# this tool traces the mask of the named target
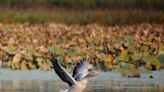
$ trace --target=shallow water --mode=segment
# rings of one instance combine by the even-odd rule
[[[122,83],[121,81],[103,80],[99,81],[95,80],[91,81],[89,81],[88,85],[85,91],[86,92],[164,92],[164,85],[160,84],[146,83]],[[1,81],[0,86],[0,92],[58,92],[67,88],[67,85],[63,83],[60,82],[62,81],[48,80],[21,80],[17,81],[19,80],[15,80],[11,81]]]
[[[93,78],[90,79],[87,85],[85,92],[164,92],[164,72],[163,70],[159,72],[153,72],[152,74],[154,77],[155,78],[151,79],[149,77],[150,74],[145,74],[141,75],[141,78],[122,78],[121,75],[111,72],[105,72],[107,73],[101,72],[99,77]],[[54,73],[53,71],[45,72],[41,72],[37,70],[31,71],[19,71],[1,70],[0,68],[0,92],[59,92],[60,90],[64,90],[68,88],[67,84],[63,83]]]

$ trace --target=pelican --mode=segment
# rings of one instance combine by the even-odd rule
[[[64,91],[59,91],[62,92],[83,92],[85,89],[87,84],[88,78],[96,76],[100,75],[99,74],[99,73],[95,71],[91,71],[91,73],[88,68],[88,61],[85,59],[80,60],[75,66],[73,71],[73,75],[72,76],[60,65],[56,56],[54,56],[51,58],[51,62],[53,66],[54,70],[59,77],[60,77],[62,81],[66,82],[69,86],[70,88]]]

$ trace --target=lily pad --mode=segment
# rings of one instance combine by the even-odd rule
[[[137,52],[135,52],[132,56],[133,60],[137,61],[142,59],[142,54]]]
[[[146,52],[144,51],[148,51],[149,47],[145,45],[144,44],[141,48],[141,51]]]
[[[130,70],[127,70],[123,71],[122,76],[125,77],[131,78],[136,77],[140,77],[140,74],[138,70],[134,68]]]
[[[159,60],[153,56],[150,56],[147,60],[146,64],[146,68],[152,70],[159,70],[161,65]]]
[[[3,49],[7,52],[7,53],[12,54],[16,53],[17,49],[17,47],[13,45],[8,45],[8,46]]]
[[[157,56],[157,60],[158,59],[160,63],[164,64],[164,54],[161,54]]]
[[[55,45],[48,47],[48,49],[50,52],[54,54],[54,53],[59,54],[60,50],[59,46],[58,45]]]
[[[134,38],[133,36],[127,36],[123,38],[123,42],[125,42],[129,44],[134,44],[135,39]]]
[[[151,71],[147,69],[143,66],[139,67],[138,69],[141,75],[142,74],[148,74],[153,73]]]
[[[118,57],[117,56],[114,60],[114,63],[118,65],[119,64],[121,63],[121,59]]]
[[[152,56],[158,49],[156,48],[151,48],[149,52]]]
[[[73,48],[69,48],[67,52],[68,56],[71,56],[69,57],[73,56],[74,52]]]
[[[28,47],[28,52],[33,55],[34,55],[38,52],[37,51],[35,48],[31,47],[29,49]]]
[[[121,60],[128,62],[130,59],[130,54],[129,56],[128,51],[124,50],[121,52]]]
[[[143,59],[144,62],[148,62],[148,61],[151,56],[150,54],[147,54]]]
[[[130,45],[128,46],[129,52],[134,53],[136,52],[136,47],[135,49],[134,45]]]
[[[133,64],[125,64],[125,65],[121,67],[114,70],[115,72],[123,74],[122,73],[128,70],[130,70],[134,68],[135,67],[131,65]]]

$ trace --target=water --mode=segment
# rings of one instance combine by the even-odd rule
[[[0,69],[0,92],[58,92],[61,90],[67,89],[69,87],[57,77],[53,71],[44,72],[38,71],[40,70],[26,71],[13,71],[4,69]],[[157,72],[153,72],[152,74],[154,77],[155,78],[151,79],[149,77],[150,74],[143,74],[142,73],[141,78],[122,78],[121,75],[111,72],[105,72],[107,73],[101,72],[99,77],[91,78],[88,83],[85,92],[164,92],[164,70],[161,71]]]

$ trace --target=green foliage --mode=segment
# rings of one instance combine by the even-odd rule
[[[16,46],[12,45],[8,45],[6,49],[5,47],[6,52],[11,53],[12,53],[16,52],[17,48]]]
[[[29,49],[28,47],[28,52],[33,55],[37,54],[37,50],[35,48],[31,47]]]
[[[141,47],[141,51],[146,52],[144,51],[148,51],[149,47],[144,45]]]
[[[130,62],[129,61],[131,57],[129,53],[128,55],[128,51],[124,51],[126,50],[122,51],[120,57],[122,58],[120,59],[126,62]]]
[[[147,69],[143,66],[139,67],[138,69],[141,74],[147,74],[151,73],[151,71]]]
[[[113,0],[0,0],[0,6],[4,7],[0,10],[1,14],[0,15],[0,22],[10,23],[11,22],[18,22],[23,23],[27,22],[32,23],[43,23],[48,21],[49,22],[63,23],[70,24],[83,24],[96,23],[108,25],[125,24],[148,22],[157,23],[162,23],[164,22],[164,18],[163,13],[164,7],[163,2],[164,4],[164,0]],[[3,8],[5,8],[4,11],[3,12]],[[33,8],[35,9],[37,10],[33,10]],[[41,9],[39,8],[42,7]]]
[[[134,52],[132,56],[133,60],[138,61],[138,60],[142,60],[142,54],[138,52]]]
[[[132,36],[127,36],[123,38],[122,41],[127,43],[131,45],[134,43],[134,37]]]
[[[161,54],[157,56],[157,59],[161,62],[159,63],[163,63],[164,65],[164,54]]]
[[[52,52],[58,54],[60,63],[66,67],[70,64],[72,64],[79,60],[83,58],[87,58],[91,64],[97,65],[99,67],[105,70],[109,70],[118,69],[117,72],[123,72],[124,75],[128,74],[128,76],[134,75],[138,75],[137,69],[142,66],[149,70],[157,70],[162,69],[163,59],[164,56],[163,51],[163,35],[161,35],[163,32],[163,25],[156,24],[150,25],[152,24],[129,25],[123,26],[101,26],[97,24],[84,26],[74,25],[57,24],[53,23],[47,24],[37,24],[33,25],[23,24],[6,24],[0,23],[1,34],[0,38],[1,46],[0,44],[1,54],[0,59],[3,61],[9,61],[11,68],[22,69],[33,69],[40,68],[48,65],[50,60]],[[12,39],[19,38],[16,40],[12,40],[8,41],[8,39],[13,36],[15,37]],[[145,29],[149,30],[146,35]],[[144,35],[139,36],[142,31]],[[156,41],[150,39],[155,39],[158,38]],[[15,53],[9,53],[13,51]],[[141,70],[145,70],[141,68]],[[134,74],[132,73],[134,70]]]
[[[159,70],[161,65],[160,61],[155,57],[149,54],[145,56],[147,57],[144,58],[144,60],[146,63],[145,67],[150,70],[153,70],[151,69],[155,70]]]
[[[132,11],[130,10],[124,10],[121,12],[118,10],[111,11],[113,10],[105,11],[90,10],[88,11],[73,11],[53,10],[55,11],[39,10],[34,11],[32,10],[8,10],[6,11],[0,10],[0,12],[4,12],[0,14],[0,22],[9,23],[15,22],[22,23],[27,23],[27,22],[32,24],[34,23],[38,23],[53,22],[57,23],[76,24],[80,24],[84,25],[92,23],[97,23],[106,25],[131,24],[135,23],[150,22],[146,20],[151,20],[151,22],[156,23],[162,23],[164,20],[163,12],[153,11],[152,12],[140,11],[140,14],[137,9]],[[130,44],[132,44],[134,39],[131,39],[131,36],[129,36],[122,40]]]
[[[136,53],[136,49],[134,45],[129,45],[128,48],[130,53]]]
[[[73,48],[69,48],[67,52],[67,53],[70,57],[74,55],[74,51]]]
[[[116,57],[115,60],[115,64],[119,64],[118,65],[121,63],[121,59],[118,57]]]
[[[148,61],[151,56],[152,55],[148,54],[144,56],[143,59],[144,62],[148,62]]]
[[[39,6],[50,7],[50,8],[53,7],[71,8],[86,9],[93,9],[97,8],[110,9],[131,9],[138,8],[147,9],[164,10],[164,6],[163,5],[164,1],[162,0],[131,0],[0,0],[0,5],[6,6],[9,7],[17,7],[26,8]]]
[[[156,50],[157,52],[157,48],[152,48],[149,50],[149,54],[151,54],[152,55]]]
[[[58,45],[54,45],[49,47],[48,46],[49,51],[54,54],[54,53],[59,54],[60,53],[60,49]]]
[[[115,69],[114,71],[118,73],[122,73],[126,71],[126,70],[130,70],[135,68],[130,64],[126,64],[120,68]]]

